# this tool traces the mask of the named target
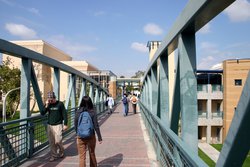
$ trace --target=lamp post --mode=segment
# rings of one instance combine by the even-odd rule
[[[4,96],[3,101],[3,105],[2,118],[3,120],[1,121],[6,122],[6,104],[7,96],[12,92],[16,90],[20,89],[20,87],[16,88],[15,88],[7,92],[8,93]]]

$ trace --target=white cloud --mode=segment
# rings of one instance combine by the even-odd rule
[[[199,69],[209,69],[215,64],[219,63],[221,60],[220,56],[222,56],[223,52],[218,50],[218,46],[216,44],[208,42],[202,42],[200,45],[200,53],[202,53],[198,56],[202,57],[197,67]]]
[[[140,52],[144,52],[142,53],[148,52],[148,49],[145,44],[136,42],[134,42],[131,44],[131,48]]]
[[[234,3],[225,10],[225,14],[229,17],[231,21],[236,22],[250,21],[250,3],[246,0],[236,0]]]
[[[222,68],[222,63],[220,63],[213,65],[211,68],[211,70],[222,70],[223,66]]]
[[[36,32],[33,30],[25,26],[26,25],[12,23],[8,23],[5,25],[5,29],[11,34],[15,36],[17,36],[23,39],[32,39],[37,38]]]
[[[70,40],[66,38],[62,35],[56,35],[58,36],[53,36],[49,38],[49,42],[58,48],[61,49],[71,56],[75,58],[79,58],[82,59],[82,55],[83,56],[87,53],[93,52],[93,51],[97,50],[97,48],[92,46],[87,45],[78,43],[74,43],[70,41]]]
[[[160,28],[161,27],[156,24],[152,23],[147,23],[149,24],[145,25],[143,29],[146,34],[155,35],[161,35],[163,32],[164,31]]]
[[[32,13],[36,14],[36,15],[40,16],[39,10],[35,8],[28,8],[27,10]]]
[[[211,31],[211,26],[208,22],[206,25],[202,27],[199,31],[199,33],[204,34],[210,33]]]

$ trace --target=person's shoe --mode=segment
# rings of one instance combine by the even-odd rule
[[[52,162],[56,160],[56,158],[52,156],[53,157],[50,157],[49,161]]]

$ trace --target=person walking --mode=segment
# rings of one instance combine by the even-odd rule
[[[110,95],[108,95],[107,102],[108,100],[109,113],[111,114],[113,112],[114,100],[112,96]]]
[[[128,115],[128,101],[127,94],[124,94],[122,100],[124,107],[124,111],[123,115],[126,116]]]
[[[96,143],[96,139],[95,132],[96,132],[98,139],[100,145],[102,142],[102,138],[98,122],[97,117],[97,115],[94,109],[92,101],[90,97],[88,96],[84,96],[81,101],[80,106],[80,108],[76,111],[74,125],[75,123],[75,129],[77,133],[78,127],[78,123],[81,113],[87,111],[89,114],[91,118],[93,125],[94,130],[92,135],[90,137],[86,138],[81,138],[81,137],[77,135],[77,146],[79,157],[79,167],[86,167],[86,154],[87,150],[89,151],[90,165],[90,167],[97,167],[97,162],[95,152]]]
[[[46,115],[44,114],[48,113],[48,122],[47,131],[50,148],[50,157],[49,161],[51,162],[57,159],[58,158],[63,158],[64,156],[64,148],[62,142],[62,132],[68,128],[66,123],[68,123],[66,110],[64,105],[63,102],[56,100],[56,96],[55,96],[54,92],[50,91],[49,93],[48,91],[47,99],[45,105],[44,110],[40,111],[41,115]]]
[[[131,104],[132,102],[133,113],[136,114],[136,108],[138,99],[136,95],[134,94],[133,94],[130,99]]]

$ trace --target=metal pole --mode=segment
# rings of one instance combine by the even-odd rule
[[[3,99],[3,110],[2,115],[3,119],[2,117],[3,120],[1,121],[6,122],[6,100],[8,95],[12,92],[16,90],[20,89],[20,87],[17,88],[15,88],[7,92],[7,93]]]

